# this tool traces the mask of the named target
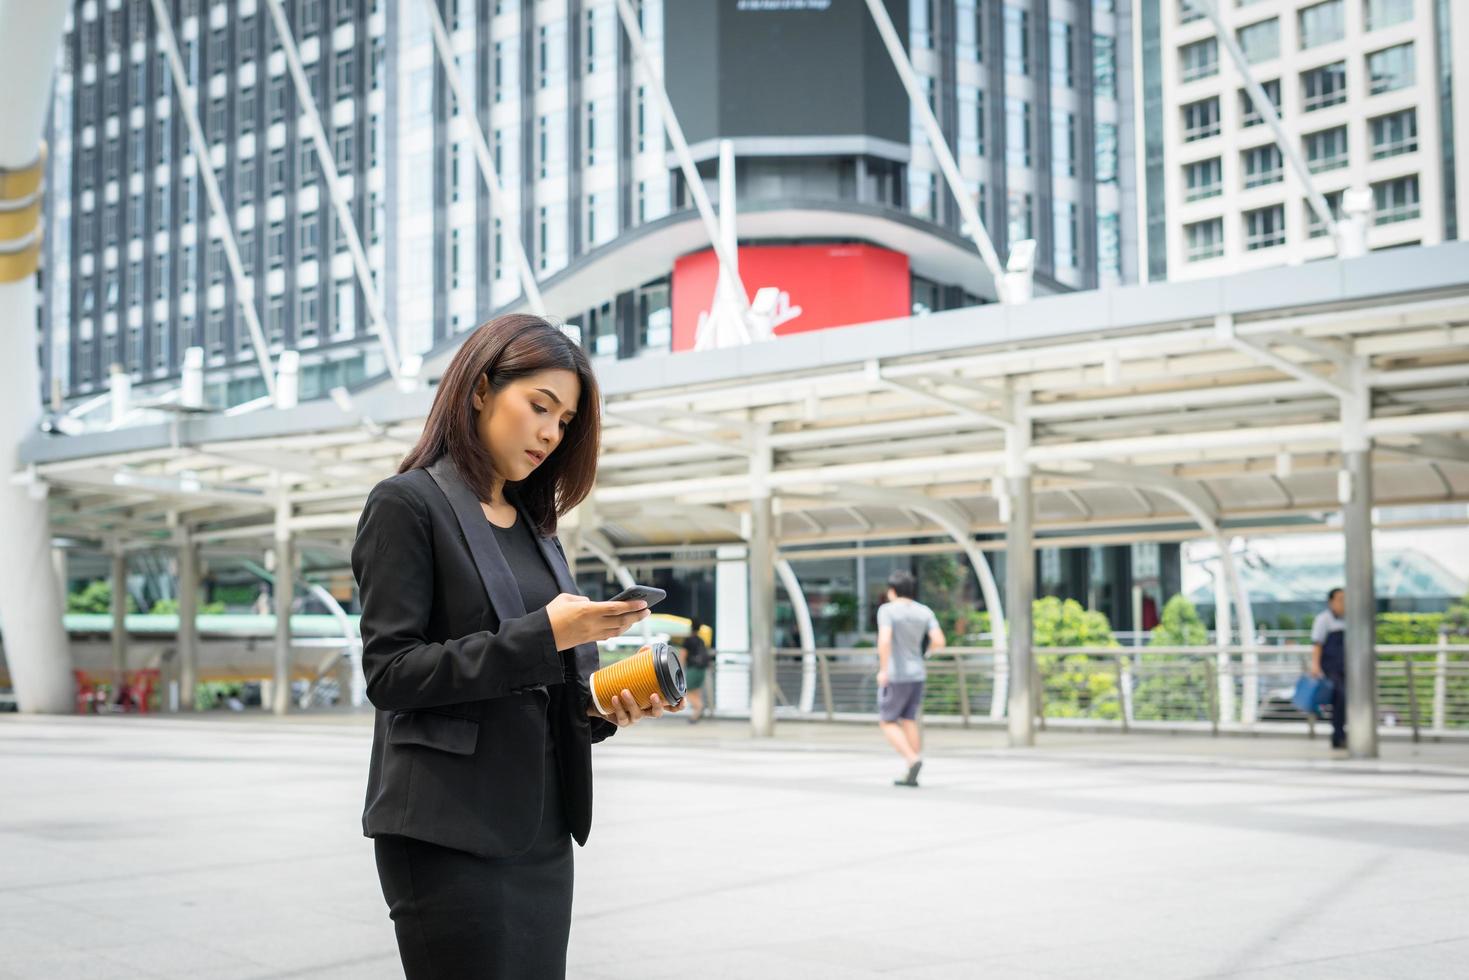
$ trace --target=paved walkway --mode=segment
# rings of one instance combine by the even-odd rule
[[[1046,734],[1038,751],[1009,753],[994,730],[935,732],[921,790],[892,788],[896,763],[870,728],[785,723],[776,741],[751,742],[743,724],[661,721],[622,734],[598,750],[598,822],[589,846],[580,852],[570,975],[583,978],[1157,977],[1460,977],[1469,949],[1469,746],[1388,743],[1383,764],[1333,762],[1324,746],[1291,740]],[[281,722],[262,717],[35,719],[0,715],[0,978],[381,978],[401,976],[367,841],[357,835],[369,731],[362,718],[315,716]],[[668,862],[644,857],[667,834],[684,841]]]

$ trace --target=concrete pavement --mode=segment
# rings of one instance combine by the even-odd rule
[[[1382,765],[1333,762],[1324,746],[1292,740],[1046,734],[1038,751],[1009,753],[997,731],[935,731],[920,790],[891,787],[898,765],[872,728],[784,723],[776,741],[752,743],[742,723],[665,720],[622,733],[598,749],[597,826],[578,860],[570,975],[580,977],[1220,977],[1458,977],[1469,954],[1469,746],[1388,744]],[[0,978],[369,978],[401,976],[367,841],[358,836],[369,729],[363,718],[317,715],[283,721],[252,715],[189,719],[0,717]],[[680,841],[672,858],[649,858],[666,833]]]

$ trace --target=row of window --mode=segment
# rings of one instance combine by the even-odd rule
[[[1346,20],[1346,0],[1320,0],[1297,11],[1298,36],[1302,50],[1337,41],[1345,38]],[[1414,0],[1356,0],[1361,3],[1366,30],[1375,31],[1409,21],[1414,13]],[[1183,26],[1203,19],[1206,15],[1199,5],[1189,0],[1178,0],[1179,22]],[[1273,19],[1241,29],[1240,42],[1243,48],[1246,42],[1244,32],[1263,25],[1272,25],[1270,30],[1252,35],[1261,45],[1260,53],[1269,50],[1270,41],[1266,34],[1278,34],[1277,22]],[[1246,6],[1255,0],[1246,0],[1238,5]],[[1278,54],[1278,37],[1274,43]]]
[[[1419,148],[1416,109],[1406,109],[1369,119],[1371,159],[1379,160],[1414,152]],[[1312,173],[1321,173],[1346,167],[1349,162],[1348,126],[1343,125],[1303,135],[1303,142],[1307,165]],[[1270,143],[1241,151],[1241,168],[1245,189],[1280,182],[1283,178],[1282,154],[1276,144]],[[1216,156],[1184,165],[1185,199],[1191,201],[1217,196],[1223,192],[1221,158]]]
[[[1407,42],[1367,53],[1366,60],[1370,94],[1379,94],[1411,86],[1416,80],[1414,43]],[[1302,72],[1300,76],[1304,100],[1303,109],[1308,112],[1345,101],[1346,67],[1344,60]],[[1219,68],[1217,39],[1209,38],[1179,48],[1179,56],[1183,82],[1187,82],[1217,75]]]
[[[1418,218],[1421,214],[1418,175],[1411,175],[1374,183],[1372,188],[1374,202],[1373,225],[1384,225]],[[1252,251],[1283,245],[1286,239],[1285,204],[1278,204],[1242,212],[1245,251]],[[1185,225],[1186,259],[1191,262],[1219,257],[1224,254],[1224,218],[1217,217]],[[1308,201],[1303,206],[1308,236],[1314,238],[1325,234],[1326,227]],[[1324,195],[1335,220],[1341,217],[1342,190]]]
[[[1342,61],[1303,72],[1300,77],[1303,111],[1308,113],[1344,103],[1346,99],[1346,69]],[[1186,104],[1181,107],[1183,141],[1190,142],[1218,136],[1221,129],[1221,100],[1217,95]],[[1243,125],[1247,129],[1264,121],[1248,92],[1240,89],[1238,95]],[[1261,87],[1274,107],[1279,112],[1281,100],[1280,80],[1276,79],[1262,83]],[[1411,83],[1411,69],[1408,81],[1386,88],[1372,87],[1372,94],[1380,94]]]

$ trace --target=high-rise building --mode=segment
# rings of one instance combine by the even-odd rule
[[[1215,0],[1223,24],[1237,42],[1252,73],[1278,111],[1285,130],[1334,214],[1340,214],[1344,190],[1357,187],[1370,191],[1373,207],[1367,245],[1374,249],[1460,238],[1469,216],[1465,192],[1469,169],[1465,152],[1465,69],[1469,61],[1469,10],[1450,0]],[[1307,192],[1245,90],[1243,79],[1200,0],[1140,0],[1147,278],[1193,278],[1264,266],[1292,264],[1336,254],[1333,241],[1307,200]]]
[[[651,78],[635,57],[612,0],[438,0],[467,104],[455,101],[421,0],[286,0],[285,10],[395,337],[403,355],[446,352],[460,333],[522,300],[516,233],[552,312],[576,327],[589,351],[622,357],[690,346],[716,277],[708,240],[666,139]],[[988,302],[996,294],[865,5],[727,0],[644,0],[634,5],[654,68],[664,79],[703,181],[716,197],[719,141],[733,140],[737,161],[742,272],[749,288],[780,287],[779,333]],[[46,396],[73,403],[106,390],[112,370],[126,371],[142,397],[177,387],[185,348],[203,347],[210,403],[234,406],[266,391],[166,62],[151,0],[84,0],[70,14],[51,119],[40,350]],[[1017,240],[1035,238],[1040,291],[1136,280],[1130,17],[1124,0],[887,0],[887,6],[1002,259]],[[382,373],[384,364],[278,35],[266,0],[169,0],[173,28],[270,352],[300,351],[302,398]],[[481,175],[471,117],[477,121],[501,184],[494,192]]]

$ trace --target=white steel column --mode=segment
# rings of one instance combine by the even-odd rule
[[[1345,542],[1346,637],[1345,668],[1347,687],[1347,745],[1351,758],[1376,758],[1378,754],[1378,703],[1375,628],[1374,553],[1372,535],[1372,441],[1367,428],[1371,415],[1371,392],[1366,380],[1366,363],[1354,360],[1347,372],[1351,396],[1342,400],[1342,469],[1338,476]]]
[[[751,512],[749,562],[749,609],[751,672],[751,728],[755,737],[768,737],[774,735],[775,663],[773,643],[774,621],[775,562],[773,502],[768,479],[771,466],[771,455],[766,432],[758,432],[754,440],[755,450],[751,458]]]
[[[178,620],[177,647],[179,663],[179,698],[182,711],[188,712],[196,709],[195,695],[198,681],[198,663],[199,641],[197,624],[199,575],[198,546],[193,540],[192,529],[186,524],[180,524],[176,535],[178,582]]]
[[[0,480],[0,541],[5,541],[5,561],[0,562],[0,619],[3,623],[6,657],[20,711],[31,713],[65,713],[73,709],[74,691],[69,642],[63,626],[64,596],[53,570],[48,506],[44,484],[20,485],[7,478],[16,468],[19,444],[35,429],[41,416],[35,325],[44,155],[39,138],[51,105],[51,82],[69,4],[28,0],[0,0],[0,62],[7,82],[0,103],[0,210],[0,249],[0,470],[7,479]]]
[[[799,709],[803,714],[814,711],[816,678],[816,668],[814,632],[808,604],[800,583],[789,561],[785,559],[775,561],[775,570],[791,601],[797,624],[800,649],[806,654],[802,660],[802,680],[799,698]]]
[[[1023,395],[1015,395],[1012,413],[1014,423],[1006,431],[1006,485],[1009,510],[1006,535],[1007,609],[1009,614],[1008,659],[1008,722],[1009,744],[1014,748],[1034,745],[1036,674],[1033,650],[1033,610],[1035,567],[1033,532],[1033,481],[1031,464],[1027,461],[1032,436],[1027,401]]]
[[[127,558],[121,541],[115,541],[111,551],[111,599],[110,608],[111,616],[110,639],[112,668],[114,683],[113,695],[114,700],[124,684],[127,665],[127,636],[126,619],[128,594],[127,587]]]
[[[291,617],[295,580],[295,556],[290,527],[291,507],[289,500],[283,496],[277,505],[274,541],[275,545],[275,559],[273,595],[276,620],[273,678],[270,709],[278,716],[288,713],[291,700]]]

